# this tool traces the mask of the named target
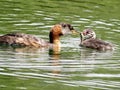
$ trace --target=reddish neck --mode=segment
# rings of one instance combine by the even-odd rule
[[[59,25],[55,25],[51,30],[49,34],[49,42],[52,44],[53,48],[53,52],[54,50],[55,54],[58,54],[59,53],[61,48],[59,47],[61,47],[60,44],[60,36],[62,35],[61,30],[61,26]]]

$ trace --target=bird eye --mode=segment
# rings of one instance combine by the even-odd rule
[[[89,34],[89,31],[86,31],[86,34]]]
[[[73,25],[72,27],[69,23],[68,26],[70,30],[74,30]]]
[[[64,29],[67,25],[64,23],[62,23],[62,27],[63,25]]]

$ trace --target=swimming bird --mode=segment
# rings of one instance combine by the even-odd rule
[[[94,49],[104,51],[108,50],[112,50],[113,48],[112,44],[111,44],[100,39],[98,39],[96,38],[96,34],[93,30],[89,29],[84,29],[86,30],[82,30],[84,31],[80,33],[80,35],[81,41],[80,46],[84,46],[85,47]]]
[[[4,45],[15,46],[20,46],[25,47],[23,46],[38,47],[36,48],[43,47],[47,47],[49,46],[56,47],[60,48],[60,36],[62,36],[66,34],[75,33],[76,33],[76,30],[74,30],[73,26],[69,25],[71,24],[65,23],[59,23],[61,24],[57,24],[52,27],[49,34],[49,42],[45,41],[44,39],[38,38],[32,35],[23,33],[10,33],[0,36],[0,45]]]

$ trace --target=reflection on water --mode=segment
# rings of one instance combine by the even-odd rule
[[[120,59],[119,61],[120,55],[120,47],[119,42],[120,44],[119,36],[120,38],[119,31],[120,27],[119,12],[119,1],[115,1],[111,0],[107,1],[106,0],[100,1],[88,1],[90,0],[82,1],[62,1],[36,0],[38,1],[30,0],[29,2],[24,0],[0,0],[0,33],[1,35],[5,33],[17,31],[18,32],[22,32],[36,35],[38,38],[42,38],[48,41],[48,36],[51,26],[57,23],[62,22],[66,22],[71,23],[79,32],[86,28],[90,28],[94,29],[97,34],[97,37],[112,43],[114,44],[115,50],[111,51],[101,52],[95,50],[79,47],[80,40],[79,36],[63,36],[61,39],[62,45],[60,54],[52,54],[49,48],[39,48],[41,49],[31,48],[27,47],[23,48],[0,47],[0,90],[26,90],[24,89],[31,90],[44,90],[49,89],[54,90],[58,89],[61,90],[77,90],[81,89],[88,90],[94,89],[92,90],[120,90],[120,80],[119,82],[120,74]]]

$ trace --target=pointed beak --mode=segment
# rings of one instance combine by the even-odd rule
[[[84,40],[84,36],[82,32],[80,32],[80,38],[82,42]]]
[[[79,34],[79,32],[75,30],[71,30],[72,34],[77,35],[75,34]]]

